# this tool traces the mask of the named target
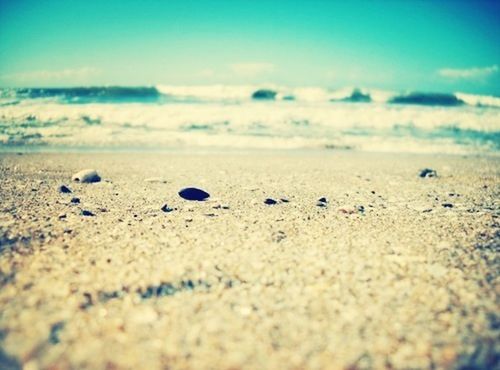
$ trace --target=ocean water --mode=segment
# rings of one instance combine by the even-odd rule
[[[290,88],[275,86],[264,89],[259,86],[218,86],[93,87],[49,89],[0,89],[0,150],[149,150],[192,149],[334,149],[389,152],[448,153],[467,154],[498,154],[500,150],[500,97],[458,94],[401,93],[369,89],[355,89],[349,88],[333,90],[312,87]]]

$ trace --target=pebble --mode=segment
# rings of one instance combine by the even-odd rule
[[[263,202],[267,205],[273,205],[277,204],[277,201],[273,199],[269,198],[268,198]]]
[[[422,169],[419,176],[422,178],[424,178],[437,177],[437,173],[435,170],[428,168]]]
[[[161,209],[162,211],[167,213],[170,212],[174,211],[174,209],[167,206],[169,205],[165,204],[161,207]]]
[[[71,189],[65,185],[61,185],[59,188],[59,192],[64,193],[72,193]]]
[[[162,178],[158,177],[150,177],[152,178],[147,178],[144,180],[145,182],[154,183],[167,183],[167,181]]]
[[[71,199],[71,203],[78,204],[80,203],[80,199],[76,197],[74,197]]]
[[[184,199],[194,201],[203,201],[210,197],[210,194],[209,194],[203,190],[196,188],[185,188],[181,190],[180,190],[178,194]]]
[[[101,178],[95,170],[91,169],[86,169],[81,171],[80,171],[72,176],[72,180],[76,182],[87,183],[92,183],[101,181]]]
[[[319,199],[318,200],[316,205],[319,207],[327,207],[328,199],[326,197],[322,197]]]
[[[348,207],[348,206],[346,207],[341,207],[337,210],[340,212],[346,214],[355,214],[357,211],[358,210],[352,207]]]
[[[63,320],[52,325],[50,330],[49,341],[52,344],[56,344],[60,342],[59,334],[64,327],[64,324]]]
[[[81,213],[81,215],[86,216],[95,216],[95,214],[90,211],[86,210],[82,210]]]
[[[217,205],[211,208],[216,209],[226,209],[226,210],[230,208],[228,205],[222,204],[218,204],[220,205]]]
[[[453,204],[449,203],[444,203],[441,205],[445,208],[453,208]]]

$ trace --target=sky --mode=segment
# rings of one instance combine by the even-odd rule
[[[101,85],[154,85],[273,84],[290,86],[357,87],[438,92],[459,91],[500,96],[500,1],[430,1],[401,1],[229,0],[225,1],[157,0],[0,0],[0,87],[35,87]]]

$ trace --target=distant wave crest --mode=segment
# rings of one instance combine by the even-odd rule
[[[462,100],[457,98],[454,94],[425,93],[414,92],[409,94],[396,96],[390,99],[388,103],[395,104],[414,104],[418,105],[439,106],[459,106],[465,104]]]
[[[479,107],[495,107],[500,108],[500,97],[459,93],[437,93],[413,92],[401,94],[390,91],[355,88],[329,89],[317,87],[302,87],[262,86],[246,85],[242,86],[220,85],[198,86],[180,86],[158,85],[146,87],[130,87],[114,86],[92,87],[50,88],[8,88],[0,89],[0,106],[14,104],[27,99],[53,99],[60,103],[76,104],[91,103],[172,103],[183,102],[187,103],[210,102],[236,103],[248,101],[278,101],[301,102],[364,103],[417,105],[452,107],[465,105]]]
[[[82,87],[60,88],[27,88],[11,89],[0,95],[7,96],[14,94],[17,98],[26,99],[49,98],[59,98],[65,100],[78,102],[78,99],[94,101],[104,101],[108,100],[114,102],[118,102],[122,100],[126,101],[132,99],[138,100],[156,98],[160,97],[159,91],[154,87],[131,87],[112,86],[108,87]]]

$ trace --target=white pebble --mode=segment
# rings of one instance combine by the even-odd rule
[[[72,176],[72,180],[78,182],[84,183],[88,183],[99,182],[101,179],[96,170],[90,169],[86,169],[81,171],[80,171]]]

